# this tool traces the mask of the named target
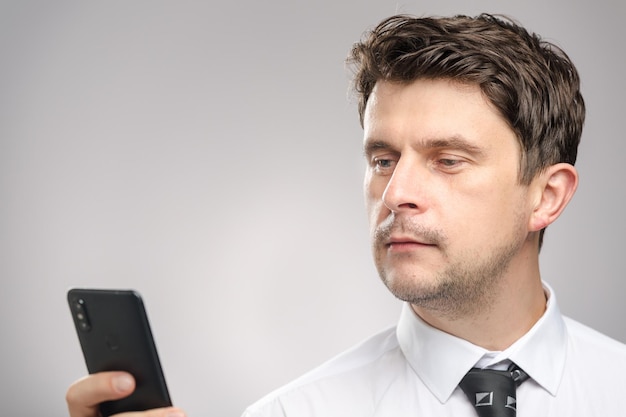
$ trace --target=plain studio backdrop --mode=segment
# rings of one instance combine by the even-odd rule
[[[555,287],[563,312],[622,341],[626,341],[624,223],[626,141],[624,137],[624,3],[617,1],[419,1],[407,2],[271,0],[214,1],[0,1],[0,262],[1,414],[9,416],[65,416],[64,394],[69,384],[86,372],[65,298],[68,287],[134,288],[143,293],[174,402],[194,416],[238,416],[247,404],[395,321],[401,306],[380,283],[371,260],[362,192],[361,132],[354,100],[348,93],[350,75],[343,62],[353,43],[383,18],[398,12],[422,15],[501,13],[512,17],[565,49],[580,70],[588,112],[578,163],[581,179],[578,193],[562,217],[548,229],[541,259],[544,278]]]

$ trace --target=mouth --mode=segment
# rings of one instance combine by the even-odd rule
[[[392,237],[385,243],[385,247],[389,250],[402,252],[416,250],[422,248],[435,247],[436,245],[427,241],[423,241],[418,239],[402,237]]]
[[[395,252],[397,253],[427,251],[435,249],[443,251],[446,246],[446,242],[445,233],[434,226],[430,227],[417,223],[410,219],[391,216],[378,223],[373,231],[373,242],[377,247],[379,251],[386,251],[391,254]]]

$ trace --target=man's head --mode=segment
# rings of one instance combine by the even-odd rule
[[[376,82],[382,80],[409,82],[421,78],[449,78],[470,84],[477,84],[488,99],[494,105],[516,133],[522,146],[520,181],[527,184],[541,170],[557,162],[575,163],[585,114],[584,102],[579,90],[579,79],[577,71],[564,52],[554,45],[544,41],[512,22],[484,14],[475,18],[463,16],[447,18],[416,18],[405,16],[393,16],[380,23],[362,42],[355,45],[349,60],[356,68],[355,89],[359,95],[359,112],[362,122],[367,101]]]
[[[355,89],[360,95],[359,111],[364,131],[364,147],[367,164],[365,187],[376,264],[383,280],[395,295],[416,305],[453,316],[494,303],[498,288],[520,286],[532,282],[535,289],[539,279],[537,252],[544,228],[558,217],[572,196],[577,184],[577,175],[573,165],[584,119],[584,106],[575,69],[561,51],[544,43],[518,26],[486,15],[477,18],[459,17],[438,19],[397,16],[384,21],[353,49],[351,61],[356,67]]]
[[[407,83],[419,79],[452,79],[462,83],[478,85],[483,93],[515,132],[520,143],[519,179],[521,184],[528,184],[537,174],[551,165],[562,162],[574,165],[585,116],[584,101],[579,89],[580,84],[577,70],[563,51],[513,22],[485,14],[475,17],[459,16],[447,18],[417,18],[404,15],[393,16],[383,21],[359,43],[355,44],[348,60],[355,70],[354,88],[358,95],[358,109],[362,125],[369,97],[377,82],[384,80]],[[538,241],[541,247],[543,230]]]

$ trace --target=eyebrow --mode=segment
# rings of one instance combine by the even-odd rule
[[[377,141],[366,141],[365,146],[364,144],[363,154],[366,156],[370,155],[375,152],[377,151],[384,150],[394,150],[394,148],[388,143],[384,141],[380,140],[375,140]]]
[[[462,136],[455,135],[448,138],[437,138],[424,141],[423,147],[429,149],[443,149],[447,148],[452,149],[458,149],[477,156],[480,156],[484,154],[484,149],[478,146],[473,144]]]
[[[417,145],[417,147],[423,149],[456,149],[478,156],[484,155],[484,150],[480,147],[473,144],[463,137],[459,135],[454,135],[454,136],[442,138],[427,138],[421,141]],[[364,155],[370,155],[370,154],[380,150],[391,150],[395,152],[400,152],[391,144],[383,140],[374,140],[365,142],[364,149]]]

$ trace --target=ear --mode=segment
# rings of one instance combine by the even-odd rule
[[[529,230],[534,232],[543,229],[556,220],[565,208],[575,193],[578,183],[578,175],[576,169],[570,164],[564,163],[560,163],[551,166],[539,175],[533,180],[537,198],[535,204],[532,214],[529,220]]]

